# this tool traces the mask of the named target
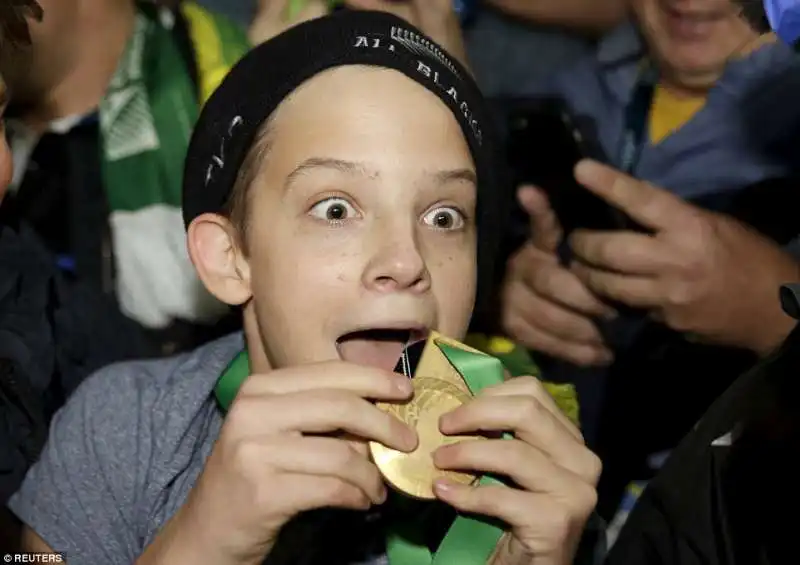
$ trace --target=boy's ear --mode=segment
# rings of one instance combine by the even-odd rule
[[[237,231],[230,221],[219,215],[207,213],[197,217],[190,224],[187,234],[187,243],[190,257],[201,280],[208,291],[222,302],[232,306],[242,305],[252,297],[249,266],[240,245]]]

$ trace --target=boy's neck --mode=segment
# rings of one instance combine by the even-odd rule
[[[25,106],[20,117],[27,126],[37,131],[44,131],[51,122],[66,117],[87,114],[96,110],[103,98],[134,29],[136,18],[135,2],[108,2],[106,11],[98,7],[96,13],[83,19],[88,31],[75,30],[81,35],[82,39],[76,59],[79,63],[61,80],[30,105]]]
[[[245,343],[248,351],[251,373],[255,374],[257,373],[262,374],[271,371],[271,366],[261,342],[260,334],[255,317],[251,311],[249,316],[246,310],[243,314],[243,324]]]

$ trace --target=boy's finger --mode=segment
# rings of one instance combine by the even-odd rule
[[[281,478],[281,482],[283,494],[286,498],[282,499],[283,505],[274,510],[291,515],[295,515],[301,512],[329,507],[344,508],[355,510],[367,510],[370,506],[370,498],[364,491],[339,478],[330,476],[318,476],[302,474],[287,474],[286,478]]]
[[[347,391],[364,398],[379,400],[400,400],[410,398],[413,388],[408,378],[403,375],[375,368],[339,361],[331,361],[314,364],[297,366],[282,372],[284,376],[276,378],[269,374],[260,374],[252,375],[245,381],[240,393],[246,395],[278,395],[325,389],[333,389]]]
[[[442,433],[452,435],[479,432],[512,431],[516,438],[539,449],[559,466],[570,471],[578,476],[589,478],[594,476],[598,463],[593,453],[585,448],[583,441],[576,436],[577,431],[567,419],[557,416],[532,398],[523,396],[493,396],[483,395],[443,416],[440,423]]]
[[[505,383],[485,388],[481,393],[490,396],[531,396],[537,399],[541,407],[547,410],[579,441],[583,443],[583,437],[580,431],[560,408],[547,390],[539,380],[532,376],[521,376],[507,380]]]
[[[273,436],[263,439],[259,438],[250,441],[247,445],[250,459],[241,463],[263,469],[271,466],[278,473],[296,473],[310,475],[335,477],[351,484],[367,494],[372,502],[376,504],[383,502],[385,495],[384,483],[375,465],[366,457],[356,451],[345,441],[328,437],[306,437],[301,439],[291,436]]]
[[[347,391],[328,389],[317,389],[275,396],[249,397],[236,400],[228,418],[239,434],[299,432],[303,434],[325,434],[341,431],[369,441],[375,441],[393,449],[405,452],[413,451],[418,442],[416,432],[395,417],[379,409],[372,403]]]

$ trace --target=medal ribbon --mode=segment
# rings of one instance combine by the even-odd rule
[[[433,555],[426,545],[420,541],[421,537],[414,530],[413,526],[399,524],[394,526],[387,539],[387,554],[391,565],[485,565],[494,551],[502,535],[504,530],[487,518],[458,515],[444,537],[437,551]],[[497,359],[488,355],[465,350],[434,340],[436,345],[461,376],[473,395],[477,395],[484,388],[502,383],[504,379],[504,371],[502,363]],[[479,480],[479,485],[503,484],[491,477],[485,476]]]
[[[497,546],[504,530],[487,518],[458,515],[444,537],[437,551],[432,555],[412,525],[395,524],[387,538],[387,552],[391,565],[485,565]],[[461,376],[472,394],[476,395],[484,388],[502,383],[504,379],[503,364],[497,359],[488,355],[464,350],[434,340],[435,344]],[[231,362],[221,376],[214,390],[219,405],[226,411],[233,401],[240,387],[250,374],[249,359],[246,351],[241,351]],[[485,476],[479,480],[479,485],[503,484],[493,478]]]

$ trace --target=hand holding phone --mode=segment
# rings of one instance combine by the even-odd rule
[[[576,229],[603,230],[637,230],[641,229],[622,212],[584,188],[574,178],[574,168],[578,162],[587,157],[607,164],[608,160],[590,123],[573,116],[564,103],[550,98],[511,110],[508,121],[507,156],[513,179],[516,185],[531,184],[539,187],[545,192],[566,236]]]

